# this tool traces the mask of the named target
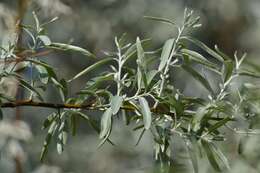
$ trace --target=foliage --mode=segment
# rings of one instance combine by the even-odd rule
[[[106,142],[115,145],[110,137],[113,129],[113,119],[117,116],[124,116],[125,125],[135,124],[134,131],[141,131],[137,145],[145,132],[150,132],[153,138],[155,151],[155,159],[161,172],[169,172],[173,167],[174,163],[171,152],[172,140],[177,134],[185,143],[195,172],[199,172],[198,161],[199,157],[207,157],[214,170],[220,171],[229,169],[229,162],[217,145],[217,141],[224,141],[226,137],[222,129],[226,128],[238,133],[256,134],[258,130],[240,131],[232,128],[236,121],[238,112],[243,113],[245,108],[243,103],[251,103],[249,98],[242,97],[248,87],[257,87],[250,83],[245,84],[245,88],[239,88],[234,91],[231,84],[241,76],[246,76],[258,78],[259,74],[241,67],[246,55],[239,58],[236,52],[232,59],[219,50],[217,46],[213,50],[200,41],[188,35],[194,28],[200,28],[199,17],[194,17],[193,11],[185,10],[182,24],[178,24],[168,19],[145,16],[146,19],[170,25],[174,34],[177,29],[177,35],[166,40],[162,48],[152,51],[148,51],[147,45],[151,40],[137,38],[134,43],[129,43],[124,34],[119,38],[115,37],[115,51],[105,53],[104,58],[100,59],[86,49],[73,45],[53,42],[47,35],[45,24],[41,24],[34,12],[35,26],[21,26],[30,38],[26,48],[18,48],[16,43],[11,43],[8,48],[2,48],[1,61],[4,65],[0,75],[1,80],[14,78],[21,87],[29,92],[26,100],[18,101],[2,92],[0,94],[0,118],[4,116],[1,109],[20,106],[36,106],[54,108],[54,112],[49,115],[43,123],[43,127],[47,132],[41,155],[41,161],[46,156],[49,146],[52,141],[56,143],[58,153],[62,153],[67,142],[69,134],[75,135],[77,126],[78,116],[87,122],[91,127],[99,133],[100,141],[99,148]],[[97,62],[87,67],[70,79],[61,79],[57,76],[53,66],[39,58],[52,50],[71,51],[80,53]],[[175,86],[173,70],[185,71],[199,83],[208,97],[191,97],[184,94]],[[90,72],[101,68],[103,70],[90,79],[76,94],[70,93],[69,89],[73,82],[79,78],[88,75]],[[44,95],[49,85],[53,85],[60,92],[61,103],[49,103],[45,101]],[[203,75],[200,69],[210,72],[218,77],[218,85],[213,87],[212,81],[207,77]],[[102,115],[98,120],[88,115],[88,110],[99,111]],[[191,49],[190,45],[194,45],[201,49],[204,53]],[[56,20],[56,18],[47,23],[48,24]]]

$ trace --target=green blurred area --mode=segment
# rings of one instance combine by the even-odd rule
[[[105,51],[111,51],[115,49],[113,41],[115,36],[119,36],[126,32],[129,41],[134,42],[137,36],[152,39],[149,49],[161,47],[165,40],[174,34],[169,26],[145,20],[143,16],[156,16],[174,19],[177,23],[181,21],[185,7],[192,9],[201,17],[203,26],[191,34],[213,48],[215,44],[224,52],[232,57],[236,49],[239,53],[248,52],[247,61],[260,66],[259,54],[260,44],[260,0],[254,0],[165,0],[42,0],[34,0],[29,2],[23,21],[24,24],[33,24],[32,10],[36,12],[42,22],[47,21],[54,17],[58,16],[59,20],[47,27],[49,36],[54,42],[72,43],[87,49],[101,58]],[[14,142],[2,152],[0,162],[0,173],[15,173],[15,162],[12,155],[18,153],[21,157],[24,172],[37,173],[83,173],[87,172],[100,173],[104,172],[109,173],[146,173],[155,172],[153,157],[153,142],[152,137],[147,131],[139,145],[135,146],[140,131],[132,132],[133,126],[125,126],[122,122],[122,117],[116,120],[111,139],[116,143],[116,147],[107,144],[100,149],[96,148],[99,142],[98,135],[82,120],[79,125],[78,134],[74,137],[70,137],[69,142],[61,156],[56,153],[56,146],[52,146],[43,164],[41,163],[39,158],[46,131],[41,131],[41,126],[44,119],[53,110],[41,108],[34,109],[22,108],[21,112],[23,121],[27,123],[13,131],[13,121],[15,114],[15,110],[4,110],[5,117],[10,123],[3,122],[0,126],[0,140],[2,145],[6,139],[7,134],[28,134],[32,133],[32,137],[21,145]],[[228,139],[218,145],[221,145],[231,163],[232,173],[241,172],[260,173],[260,157],[259,136],[235,135],[227,130]],[[93,61],[79,54],[56,52],[43,59],[54,65],[60,76],[69,79],[86,66],[90,65]],[[5,45],[15,29],[15,20],[19,6],[17,0],[0,0],[0,39]],[[176,172],[193,172],[185,147],[177,136],[172,138],[174,145],[172,158],[176,161]],[[192,80],[183,73],[176,72],[175,77],[176,84],[180,90],[188,95],[205,96],[199,84]],[[214,172],[205,159],[199,161],[201,173]],[[76,81],[70,88],[72,92],[78,90],[87,81],[86,77]],[[56,91],[51,88],[46,98],[51,101],[57,101]],[[259,117],[253,117],[254,127],[259,127]],[[239,129],[248,126],[241,120]],[[204,74],[212,78],[212,82],[218,83],[211,74]],[[253,109],[259,113],[260,108],[254,105]],[[87,112],[93,116],[101,116],[94,112]],[[243,148],[243,152],[239,154],[236,149]],[[259,92],[255,91],[254,96],[258,96]],[[9,89],[13,88],[11,83]],[[26,42],[26,36],[23,41]]]

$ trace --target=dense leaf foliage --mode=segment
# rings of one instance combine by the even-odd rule
[[[174,164],[171,153],[172,140],[177,134],[185,143],[195,172],[199,172],[198,161],[199,157],[207,157],[213,168],[218,171],[229,169],[229,162],[217,145],[217,141],[225,141],[224,128],[240,133],[254,134],[259,132],[252,130],[242,131],[232,128],[232,124],[236,123],[238,112],[244,112],[244,103],[251,103],[250,99],[242,96],[248,92],[247,88],[258,88],[250,83],[246,83],[244,87],[235,91],[231,89],[232,82],[241,76],[259,77],[258,72],[246,71],[242,66],[245,55],[239,58],[236,52],[231,59],[216,47],[212,49],[200,41],[188,35],[190,31],[201,26],[199,22],[199,17],[194,17],[192,11],[185,10],[183,21],[180,25],[168,19],[146,16],[145,18],[154,21],[169,24],[174,34],[177,29],[177,35],[166,40],[162,48],[149,52],[146,44],[152,40],[137,38],[134,43],[130,43],[125,38],[125,34],[119,38],[115,38],[115,51],[105,53],[105,57],[101,59],[86,49],[73,45],[55,42],[46,35],[45,24],[40,23],[34,12],[35,26],[23,25],[23,29],[31,39],[27,47],[21,50],[16,47],[16,43],[11,43],[7,49],[2,48],[1,61],[4,65],[0,75],[0,79],[14,78],[20,86],[26,90],[28,94],[26,100],[17,100],[0,91],[0,118],[3,119],[2,109],[9,107],[24,106],[37,106],[55,108],[54,112],[49,115],[43,123],[43,127],[47,132],[40,159],[43,160],[48,150],[49,145],[52,141],[56,143],[58,153],[62,153],[67,142],[69,134],[75,135],[79,116],[99,133],[100,141],[99,147],[106,142],[115,145],[109,135],[113,132],[113,119],[117,116],[123,116],[126,125],[135,125],[134,131],[141,131],[137,145],[145,132],[151,133],[153,138],[155,151],[155,158],[162,172],[167,172]],[[53,50],[70,51],[83,54],[96,62],[79,72],[70,79],[61,79],[56,74],[54,67],[38,58],[44,55],[44,53]],[[191,97],[184,94],[175,86],[173,70],[184,71],[197,81],[208,97]],[[77,79],[84,76],[97,69],[103,69],[84,84],[77,93],[71,94],[68,87]],[[44,95],[48,85],[53,85],[59,92],[62,103],[51,103],[45,102]],[[212,82],[200,69],[209,71],[219,79],[217,87]],[[96,110],[102,115],[98,119],[93,119],[86,110]],[[199,47],[203,52],[191,49],[191,45]]]

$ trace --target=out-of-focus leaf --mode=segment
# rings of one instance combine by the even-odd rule
[[[214,94],[214,92],[209,83],[208,80],[205,79],[201,74],[196,71],[191,67],[187,65],[182,65],[182,68],[187,72],[190,74],[205,87],[213,96]]]
[[[52,113],[49,115],[48,116],[43,123],[43,127],[41,128],[45,129],[49,127],[53,121],[57,118],[57,114],[56,113]]]
[[[111,107],[113,115],[117,114],[121,106],[122,106],[123,100],[122,96],[113,96],[111,100]]]
[[[57,77],[52,67],[46,63],[38,60],[32,59],[26,59],[26,61],[28,61],[40,66],[44,67],[47,71],[48,72],[48,76],[56,79],[57,81]]]
[[[207,141],[202,139],[201,142],[204,149],[207,155],[208,159],[212,166],[216,171],[220,172],[222,171],[222,167],[225,167],[225,169],[230,169],[230,167],[228,163],[228,161],[224,155],[220,150],[220,149],[215,146],[214,143]]]
[[[146,88],[147,88],[147,84],[146,71],[145,57],[145,54],[139,38],[138,36],[136,41],[137,53],[137,62],[138,68],[137,72],[138,88],[141,88],[142,84],[143,83],[145,87]]]
[[[197,156],[198,152],[197,146],[198,147],[196,143],[197,142],[195,138],[194,140],[194,137],[190,137],[189,140],[186,141],[186,145],[188,150],[188,154],[189,153],[192,164],[193,165],[194,173],[199,173],[198,162]]]
[[[36,65],[35,68],[38,70],[40,79],[41,82],[46,85],[47,84],[49,80],[49,76],[48,71],[44,67],[40,65]]]
[[[1,108],[0,111],[0,120],[3,120],[3,113]],[[1,105],[0,104],[0,106],[1,106]]]
[[[77,116],[75,114],[71,114],[70,118],[71,130],[72,136],[75,136],[77,131],[77,122],[78,124]]]
[[[200,54],[194,51],[186,49],[183,49],[180,51],[184,54],[189,56],[190,58],[191,59],[196,62],[203,65],[207,68],[217,73],[217,74],[221,74],[218,67],[217,68],[217,64],[215,64],[209,61],[204,57]]]
[[[51,45],[51,41],[49,37],[45,35],[42,35],[38,36],[41,41],[42,41],[45,46],[47,46]]]
[[[139,136],[137,141],[135,145],[137,146],[140,142],[145,132],[145,129],[143,129]]]
[[[99,137],[102,138],[100,139],[106,138],[108,137],[111,129],[112,121],[112,117],[113,113],[111,108],[108,108],[104,113],[102,116],[101,123],[101,129]]]
[[[181,37],[181,39],[187,40],[191,42],[199,47],[205,51],[213,57],[220,61],[221,62],[225,61],[224,60],[223,57],[222,57],[217,53],[213,50],[207,46],[202,42],[194,38],[186,36],[182,36],[184,37]]]
[[[53,121],[49,129],[44,142],[42,150],[40,157],[40,159],[42,162],[47,153],[49,144],[50,144],[52,138],[57,129],[58,125],[56,121]]]
[[[242,69],[238,71],[238,74],[241,76],[246,76],[256,78],[260,78],[260,74],[256,72],[243,69]]]
[[[175,26],[176,24],[172,21],[168,19],[159,17],[148,16],[144,16],[145,19],[151,20],[164,23],[169,24]]]
[[[67,44],[61,43],[52,43],[47,47],[54,49],[56,49],[66,51],[73,51],[78,52],[84,55],[94,58],[96,58],[96,56],[87,50],[77,46]]]
[[[234,66],[232,61],[224,61],[223,77],[224,83],[226,82],[231,78]]]
[[[36,95],[42,102],[44,100],[38,91],[24,80],[22,78],[18,79],[19,81],[19,85],[24,88],[36,94]]]
[[[201,140],[202,145],[205,151],[209,161],[212,166],[216,171],[221,172],[221,168],[219,164],[216,159],[217,156],[215,154],[211,144],[207,141],[203,140]]]
[[[70,83],[73,79],[74,80],[84,75],[85,75],[90,72],[103,65],[111,62],[115,60],[112,58],[106,58],[104,59],[103,59],[91,65],[80,72],[71,79],[69,81]]]
[[[141,97],[139,97],[139,101],[142,115],[143,115],[144,126],[147,131],[150,127],[152,122],[152,117],[149,105],[145,98]]]
[[[233,120],[229,117],[227,117],[219,121],[215,124],[211,126],[210,127],[208,130],[208,132],[209,134],[219,128],[225,125],[228,121]]]
[[[162,71],[165,66],[166,66],[167,62],[170,57],[172,50],[175,40],[176,39],[170,39],[166,41],[163,47],[163,49],[161,55],[159,67],[159,69],[157,70]]]

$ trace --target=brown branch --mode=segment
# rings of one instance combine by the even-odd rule
[[[98,107],[94,107],[90,104],[84,104],[86,105],[80,104],[72,104],[56,103],[38,102],[33,101],[29,100],[20,100],[22,101],[10,102],[2,103],[0,106],[2,108],[9,108],[22,107],[26,106],[37,107],[43,107],[48,108],[61,109],[65,108],[70,109],[78,109],[95,110],[96,108],[96,111]]]
[[[89,110],[104,111],[106,108],[106,106],[94,106],[93,103],[83,104],[75,104],[57,103],[39,102],[34,101],[30,100],[20,100],[22,101],[10,102],[2,103],[0,106],[0,108],[12,108],[29,106],[32,107],[41,107],[45,108],[62,109],[76,109]],[[160,110],[152,108],[151,107],[151,112],[155,113],[156,114],[165,114],[173,117],[176,116],[175,113],[171,112],[167,112]],[[134,112],[135,110],[135,108],[130,106],[122,106],[121,109],[124,110]],[[210,120],[213,120],[218,121],[223,119],[224,118],[216,117],[210,117]],[[189,117],[191,116],[185,115],[181,115],[185,117]],[[235,120],[234,118],[233,121]]]

